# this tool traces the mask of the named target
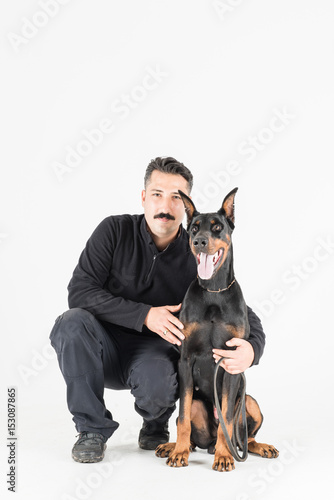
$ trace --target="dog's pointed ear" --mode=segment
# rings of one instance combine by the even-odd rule
[[[184,204],[186,213],[187,215],[187,228],[189,228],[189,226],[193,218],[197,215],[199,215],[199,212],[197,211],[195,206],[191,199],[184,193],[182,191],[178,190]]]
[[[238,188],[236,187],[226,195],[223,201],[222,206],[218,212],[219,214],[224,215],[227,219],[232,229],[234,229],[235,219],[234,199]]]

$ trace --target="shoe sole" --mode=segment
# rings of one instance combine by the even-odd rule
[[[79,458],[75,457],[72,455],[73,460],[77,462],[78,463],[96,463],[102,461],[104,457],[104,455],[100,457],[90,458],[92,459],[86,458]]]
[[[104,445],[104,449],[102,455],[98,456],[91,457],[85,456],[87,457],[78,457],[73,454],[72,455],[73,460],[79,463],[94,463],[102,461],[104,457],[104,452],[106,448],[106,445]]]
[[[149,450],[151,451],[156,449],[160,444],[164,444],[168,442],[168,440],[160,440],[155,443],[151,444],[143,444],[140,442],[138,442],[139,449],[140,448],[144,450]]]

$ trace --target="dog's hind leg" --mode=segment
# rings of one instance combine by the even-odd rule
[[[248,451],[266,458],[274,458],[278,457],[279,453],[277,449],[274,446],[263,443],[258,443],[255,439],[255,437],[262,424],[263,420],[263,416],[261,413],[260,408],[258,404],[255,399],[248,395],[246,395],[246,409],[248,432]]]
[[[200,400],[193,400],[191,411],[191,444],[193,449],[197,446],[202,449],[213,449],[215,445],[217,436],[217,425],[214,424],[214,418],[213,409],[211,404],[206,404]]]

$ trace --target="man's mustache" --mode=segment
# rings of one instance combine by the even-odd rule
[[[169,220],[175,220],[175,217],[168,213],[160,213],[156,215],[155,214],[154,219],[162,218],[165,218]]]

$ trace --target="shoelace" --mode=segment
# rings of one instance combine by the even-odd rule
[[[86,432],[81,432],[83,433],[79,433],[76,437],[79,437],[77,444],[81,444],[84,440],[89,439],[91,439],[93,442],[94,440],[96,444],[100,444],[99,441],[105,442],[104,441],[103,436],[98,434]],[[88,434],[91,434],[91,436],[88,436]]]

